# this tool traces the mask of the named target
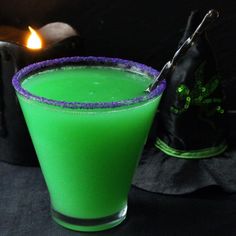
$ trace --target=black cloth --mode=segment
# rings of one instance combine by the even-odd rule
[[[168,156],[156,148],[149,148],[143,155],[139,165],[134,179],[132,183],[140,188],[153,192],[156,192],[168,194],[184,194],[193,192],[204,187],[217,186],[227,192],[236,192],[236,153],[230,151],[230,149],[223,154],[215,157],[195,160],[187,160]]]
[[[64,236],[77,235],[84,236],[88,235],[101,236],[191,236],[236,236],[236,230],[235,222],[236,218],[236,194],[226,194],[214,188],[200,191],[196,193],[182,196],[171,196],[159,194],[155,194],[132,187],[129,195],[127,219],[123,223],[117,227],[106,231],[94,233],[79,233],[65,229],[52,221],[50,214],[50,208],[49,197],[40,169],[36,167],[30,167],[16,166],[0,162],[0,236]]]

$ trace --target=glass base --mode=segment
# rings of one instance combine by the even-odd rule
[[[60,225],[66,228],[77,231],[92,232],[96,231],[100,231],[112,228],[118,225],[126,218],[127,210],[127,204],[122,210],[112,215],[100,218],[90,219],[83,219],[71,217],[62,214],[51,208],[51,212],[53,220]]]

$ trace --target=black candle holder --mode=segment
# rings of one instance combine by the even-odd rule
[[[13,164],[32,166],[37,166],[38,162],[34,148],[17,99],[13,88],[11,82],[12,77],[18,70],[27,65],[36,62],[49,59],[67,56],[83,55],[83,44],[80,36],[77,31],[67,24],[59,22],[55,22],[44,26],[38,30],[43,40],[43,49],[34,50],[30,49],[25,46],[24,39],[28,32],[11,27],[0,27],[0,107],[0,161],[4,161]]]

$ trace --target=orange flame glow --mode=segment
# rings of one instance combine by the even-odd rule
[[[39,35],[38,34],[33,28],[29,26],[28,29],[29,27],[30,34],[27,40],[26,45],[28,48],[33,49],[41,49],[42,47],[42,40],[41,40]]]

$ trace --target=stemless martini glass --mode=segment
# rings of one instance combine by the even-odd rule
[[[142,64],[120,59],[99,57],[72,57],[70,58],[62,58],[45,61],[30,65],[19,71],[13,78],[13,85],[16,91],[40,164],[50,195],[52,217],[59,224],[69,229],[83,231],[95,231],[104,230],[118,225],[125,219],[127,211],[127,199],[133,175],[144,145],[162,93],[165,87],[165,81],[161,81],[153,91],[146,93],[145,89],[150,85],[159,72]]]

